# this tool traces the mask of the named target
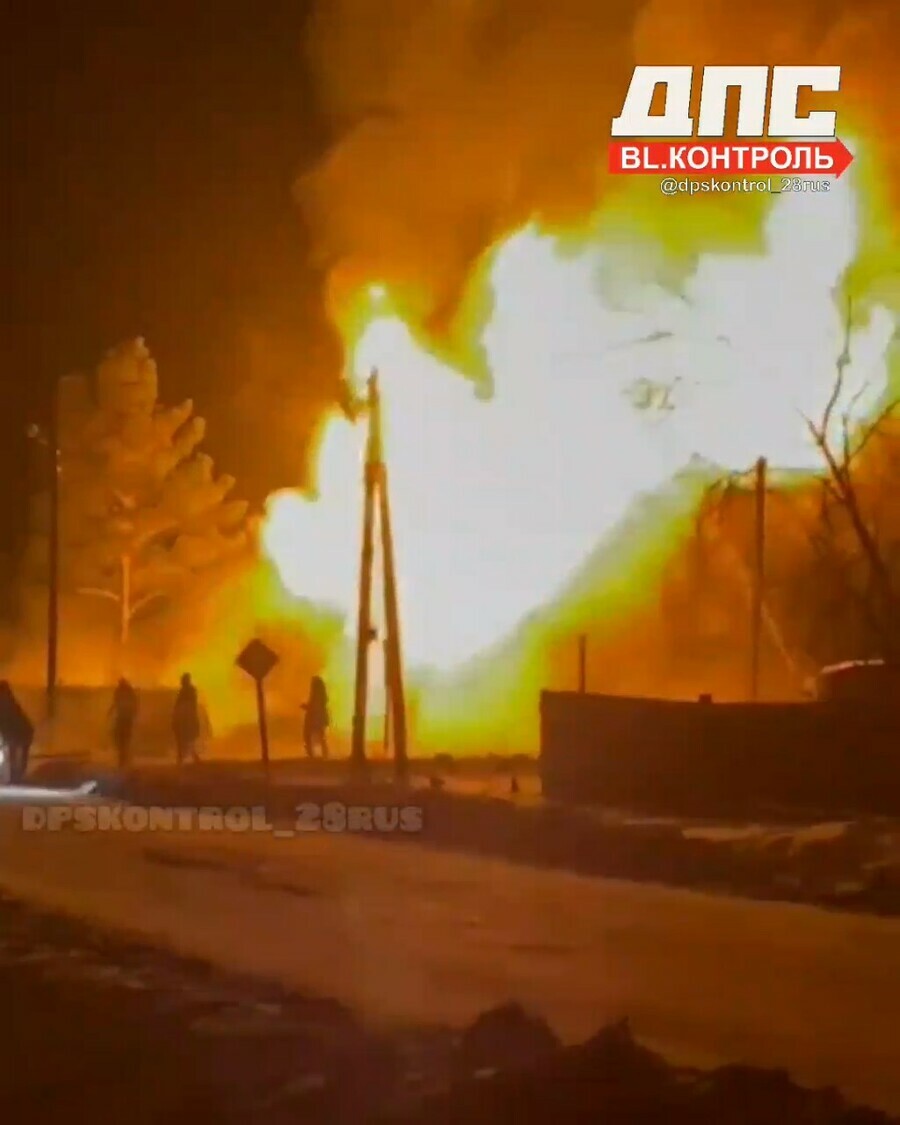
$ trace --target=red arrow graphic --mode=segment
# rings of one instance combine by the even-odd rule
[[[630,174],[690,176],[707,175],[726,177],[754,175],[807,175],[840,177],[854,160],[853,155],[840,138],[826,141],[640,141],[611,141],[608,152],[609,172],[616,174]]]

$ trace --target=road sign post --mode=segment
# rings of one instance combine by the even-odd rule
[[[258,724],[262,761],[267,777],[270,769],[270,762],[265,695],[262,679],[255,680],[257,704]]]
[[[242,651],[236,659],[236,665],[255,681],[258,725],[262,762],[267,778],[270,770],[270,761],[267,718],[264,684],[265,679],[278,662],[278,655],[262,642],[257,639],[250,642]]]

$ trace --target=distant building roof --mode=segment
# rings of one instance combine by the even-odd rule
[[[832,675],[847,672],[852,670],[869,669],[881,669],[886,667],[886,663],[883,659],[877,658],[876,659],[858,660],[852,660],[834,664],[824,667],[820,670],[819,675]]]

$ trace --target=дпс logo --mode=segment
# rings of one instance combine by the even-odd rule
[[[688,172],[731,175],[785,172],[841,175],[854,157],[836,136],[837,111],[818,110],[801,117],[797,114],[800,90],[837,93],[841,86],[841,66],[708,66],[703,68],[697,119],[690,115],[694,68],[689,66],[638,66],[634,70],[621,112],[611,123],[612,138],[699,138],[690,145],[664,141],[641,144],[612,141],[609,151],[609,167],[611,172],[654,173]],[[738,89],[737,137],[756,139],[756,143],[705,141],[700,138],[724,138],[727,97],[730,89]],[[659,86],[665,88],[665,105],[662,114],[651,113],[654,94]],[[762,138],[785,138],[776,143]]]

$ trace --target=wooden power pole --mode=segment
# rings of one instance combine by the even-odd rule
[[[46,435],[49,470],[49,500],[48,593],[47,641],[46,664],[46,713],[51,725],[56,713],[56,699],[58,676],[59,602],[59,500],[60,480],[59,385],[55,380],[52,386],[48,428]]]
[[[765,599],[766,496],[767,482],[767,462],[765,458],[759,458],[755,467],[754,510],[754,561],[752,573],[753,580],[751,606],[751,655],[750,696],[751,700],[758,700],[760,691],[761,646],[763,630]]]
[[[381,408],[377,372],[373,371],[368,381],[368,436],[364,474],[364,503],[360,571],[354,711],[352,731],[351,762],[356,772],[364,773],[367,768],[366,744],[369,650],[375,636],[372,626],[371,606],[376,514],[380,533],[386,634],[384,642],[386,697],[386,722],[393,744],[395,771],[398,780],[404,781],[408,774],[407,731],[404,681],[392,526],[381,422]]]

